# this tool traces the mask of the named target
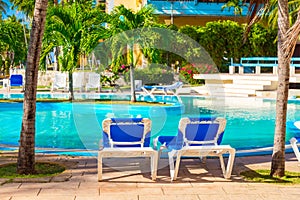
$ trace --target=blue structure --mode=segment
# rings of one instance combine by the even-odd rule
[[[152,4],[155,9],[156,9],[155,13],[161,16],[159,17],[164,20],[169,19],[171,24],[182,25],[187,24],[196,25],[194,24],[204,25],[208,21],[212,21],[222,19],[229,19],[233,20],[234,19],[239,22],[245,22],[246,17],[248,10],[248,6],[242,6],[242,15],[235,15],[233,7],[229,8],[224,8],[222,11],[222,6],[224,6],[226,2],[222,0],[217,1],[201,0],[147,0],[147,4]]]

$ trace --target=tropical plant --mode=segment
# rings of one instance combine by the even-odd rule
[[[0,52],[1,58],[3,65],[0,65],[0,69],[2,67],[1,72],[6,71],[6,74],[8,74],[9,67],[14,66],[17,64],[23,63],[25,61],[25,57],[27,50],[23,31],[23,27],[21,23],[19,22],[15,16],[12,16],[1,22],[0,23]]]
[[[22,174],[33,174],[35,171],[35,132],[36,110],[36,95],[37,87],[38,69],[40,57],[41,48],[42,44],[42,38],[44,33],[44,29],[45,25],[48,0],[36,0],[34,10],[35,10],[32,23],[32,27],[30,35],[30,41],[27,58],[25,77],[26,81],[25,86],[24,98],[23,107],[23,114],[20,138],[20,142],[18,154],[17,169],[17,173]]]
[[[156,21],[156,18],[153,13],[154,11],[153,7],[149,6],[144,7],[135,13],[131,10],[126,8],[123,5],[116,7],[113,11],[111,15],[111,20],[109,23],[109,29],[112,36],[116,35],[121,33],[123,37],[116,37],[111,39],[115,41],[111,41],[112,47],[112,67],[117,67],[123,64],[129,65],[130,67],[131,99],[132,103],[136,101],[134,82],[134,69],[135,65],[133,55],[133,49],[139,42],[139,38],[135,37],[139,34],[137,33],[128,35],[125,31],[137,31],[138,28],[140,33],[144,32],[140,29],[142,29],[146,27],[150,27],[154,25]],[[149,53],[152,49],[147,47],[148,55],[156,55]],[[141,45],[147,46],[145,43]],[[124,53],[125,50],[128,53]]]
[[[233,11],[235,16],[240,15],[242,15],[243,7],[247,7],[246,2],[245,4],[244,0],[230,0],[228,1],[227,2],[227,3],[223,5],[221,9],[222,11],[227,8],[228,8],[229,12],[232,7],[235,10]]]
[[[8,7],[8,5],[5,1],[1,0],[0,1],[0,21],[2,18],[2,13],[6,14],[6,10]]]
[[[73,72],[79,65],[80,56],[89,54],[99,43],[99,40],[105,38],[106,33],[103,24],[106,19],[106,14],[97,8],[93,8],[84,4],[73,2],[73,3],[55,6],[49,9],[47,18],[48,18],[43,48],[43,53],[41,58],[44,62],[46,57],[53,48],[54,47],[61,46],[61,54],[59,58],[59,64],[62,71],[69,71],[69,87],[71,95],[70,99],[74,99],[72,75]]]

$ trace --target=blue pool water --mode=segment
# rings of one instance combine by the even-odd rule
[[[201,97],[183,96],[182,98],[183,106],[175,102],[174,98],[168,99],[174,104],[171,106],[158,105],[152,106],[138,106],[110,104],[99,104],[91,102],[77,103],[37,103],[36,142],[36,147],[47,148],[84,149],[97,149],[101,131],[101,123],[104,118],[112,116],[119,117],[148,117],[153,121],[152,133],[156,135],[175,135],[180,118],[186,116],[198,116],[211,115],[223,117],[227,119],[226,131],[223,140],[222,144],[229,144],[239,150],[246,149],[252,149],[272,146],[273,142],[275,121],[275,101],[269,100],[247,98],[228,98],[210,99]],[[22,103],[0,103],[0,146],[18,146],[22,116]],[[300,112],[296,111],[300,109],[300,102],[296,101],[290,101],[288,107],[288,121],[300,120]],[[287,131],[287,141],[291,137],[299,133]]]

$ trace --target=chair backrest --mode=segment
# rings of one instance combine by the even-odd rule
[[[65,73],[57,73],[56,75],[55,73],[54,82],[54,87],[59,88],[67,87],[66,86],[67,82],[66,78],[67,80],[67,77]]]
[[[23,76],[19,74],[14,74],[10,76],[10,86],[22,86],[23,84]]]
[[[167,87],[167,89],[176,89],[180,88],[183,84],[182,82],[177,82]]]
[[[183,140],[185,146],[206,145],[217,145],[221,143],[225,129],[226,125],[226,119],[224,118],[212,118],[208,117],[206,118],[182,118],[179,123],[179,134],[182,134]]]
[[[90,88],[95,88],[100,87],[100,74],[94,73],[89,73],[88,83],[87,83]]]
[[[150,145],[151,124],[151,120],[147,118],[108,118],[103,120],[102,124],[103,132],[103,139],[104,147],[149,147]]]
[[[73,88],[79,88],[83,86],[84,76],[84,72],[75,72],[72,74],[73,78]]]

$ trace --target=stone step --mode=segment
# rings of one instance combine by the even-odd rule
[[[268,80],[248,80],[243,79],[239,80],[233,80],[233,84],[244,85],[272,85],[272,81]]]
[[[230,93],[245,94],[255,95],[256,91],[255,89],[244,89],[228,88],[216,88],[215,90],[211,89],[212,90],[208,90],[213,93],[214,92],[219,92]]]
[[[206,86],[208,89],[211,88],[227,88],[244,89],[249,89],[262,90],[266,90],[270,89],[269,86],[267,86],[256,84],[258,85],[254,84],[249,85],[243,84],[206,84]]]
[[[221,96],[228,97],[245,97],[256,96],[252,94],[242,93],[238,93],[222,92],[213,92],[208,94],[210,94],[210,96],[223,97]]]

